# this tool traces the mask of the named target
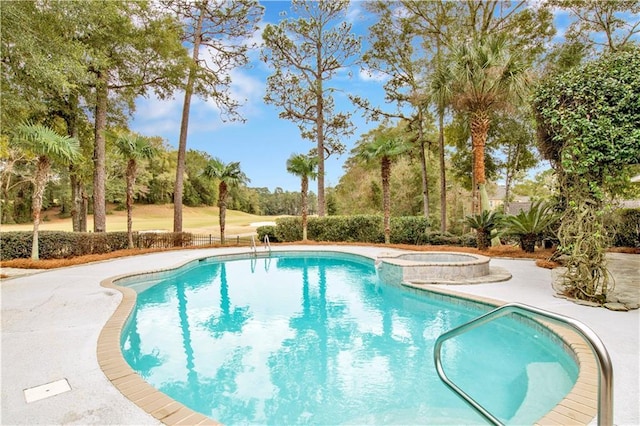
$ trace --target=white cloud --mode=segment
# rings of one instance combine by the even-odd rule
[[[378,82],[383,82],[388,79],[388,75],[382,72],[369,69],[362,69],[362,67],[359,71],[359,75],[360,79],[366,82],[371,82],[369,81]]]
[[[346,13],[346,21],[351,24],[355,24],[359,21],[363,19],[363,13],[361,8],[357,2],[351,2],[348,9]]]

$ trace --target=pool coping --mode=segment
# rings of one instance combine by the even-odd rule
[[[120,303],[99,334],[97,348],[98,364],[109,381],[127,398],[144,411],[166,425],[221,425],[221,423],[189,408],[155,388],[134,371],[125,360],[121,350],[121,338],[122,332],[135,306],[137,294],[134,289],[117,285],[117,281],[129,277],[171,271],[205,258],[218,257],[218,255],[208,255],[179,263],[167,268],[153,269],[140,273],[129,273],[108,278],[101,281],[101,286],[119,291],[123,295]],[[598,378],[598,368],[593,354],[587,343],[576,333],[567,328],[539,320],[534,320],[555,333],[573,353],[579,368],[578,378],[570,392],[548,413],[534,424],[541,425],[589,424],[593,421],[597,414]],[[440,286],[421,284],[402,283],[406,287],[428,291],[496,307],[503,305],[503,301],[482,296],[471,295]],[[349,251],[332,249],[333,252],[354,254],[376,261],[374,257]],[[232,255],[252,255],[251,251]]]

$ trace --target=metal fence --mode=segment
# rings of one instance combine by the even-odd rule
[[[252,242],[252,236],[230,236],[225,238],[224,244],[222,244],[221,239],[211,234],[174,233],[168,232],[139,232],[134,235],[134,243],[137,248],[161,248],[184,247],[197,247],[221,245],[228,246],[251,246]]]

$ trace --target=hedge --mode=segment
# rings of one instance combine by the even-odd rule
[[[314,241],[345,242],[384,243],[383,220],[382,216],[374,215],[355,215],[353,216],[339,216],[309,217],[308,222],[308,238]],[[397,217],[391,219],[391,238],[393,243],[419,244],[428,228],[428,220],[422,217]],[[302,228],[301,217],[290,217],[277,219],[274,234],[278,241],[287,242],[300,241],[302,237]]]
[[[640,248],[640,208],[628,208],[614,211],[607,219],[608,229],[613,235],[613,246],[618,247],[629,247]]]
[[[263,242],[265,238],[265,236],[268,236],[269,240],[269,242],[277,242],[279,241],[276,235],[276,227],[272,225],[267,225],[263,226],[257,227],[256,231],[258,235],[258,240],[259,242]]]
[[[127,232],[93,233],[80,233],[56,231],[39,231],[39,259],[59,259],[91,254],[100,254],[128,248]],[[0,245],[2,249],[0,253],[0,260],[9,260],[19,258],[27,258],[31,257],[32,239],[32,231],[23,231],[21,232],[6,232],[0,233]]]
[[[83,255],[107,253],[128,248],[127,232],[87,233],[52,231],[40,231],[39,236],[39,259],[51,259],[70,258]],[[198,245],[208,245],[216,243],[215,239],[210,235],[196,235],[189,233],[136,233],[134,235],[134,244],[136,248],[159,248],[188,247]],[[0,260],[9,260],[19,258],[31,258],[32,232],[28,231],[0,233]]]

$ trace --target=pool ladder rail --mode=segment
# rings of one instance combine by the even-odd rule
[[[263,239],[265,251],[268,251],[269,255],[271,254],[271,248],[269,239],[268,235],[265,235],[264,240]],[[255,238],[252,234],[251,239],[251,249],[253,253],[253,255],[257,257],[258,253],[257,252],[257,247],[255,239]]]
[[[436,340],[434,348],[434,360],[437,372],[441,380],[452,390],[456,393],[472,408],[485,419],[495,425],[502,425],[503,423],[449,379],[444,371],[441,360],[441,352],[442,346],[445,341],[510,313],[516,313],[530,318],[537,317],[565,327],[570,327],[584,338],[597,360],[599,374],[598,389],[598,409],[597,413],[599,426],[608,426],[613,424],[613,370],[610,357],[601,339],[589,328],[577,320],[520,303],[510,303],[499,307],[485,314],[440,335]]]

